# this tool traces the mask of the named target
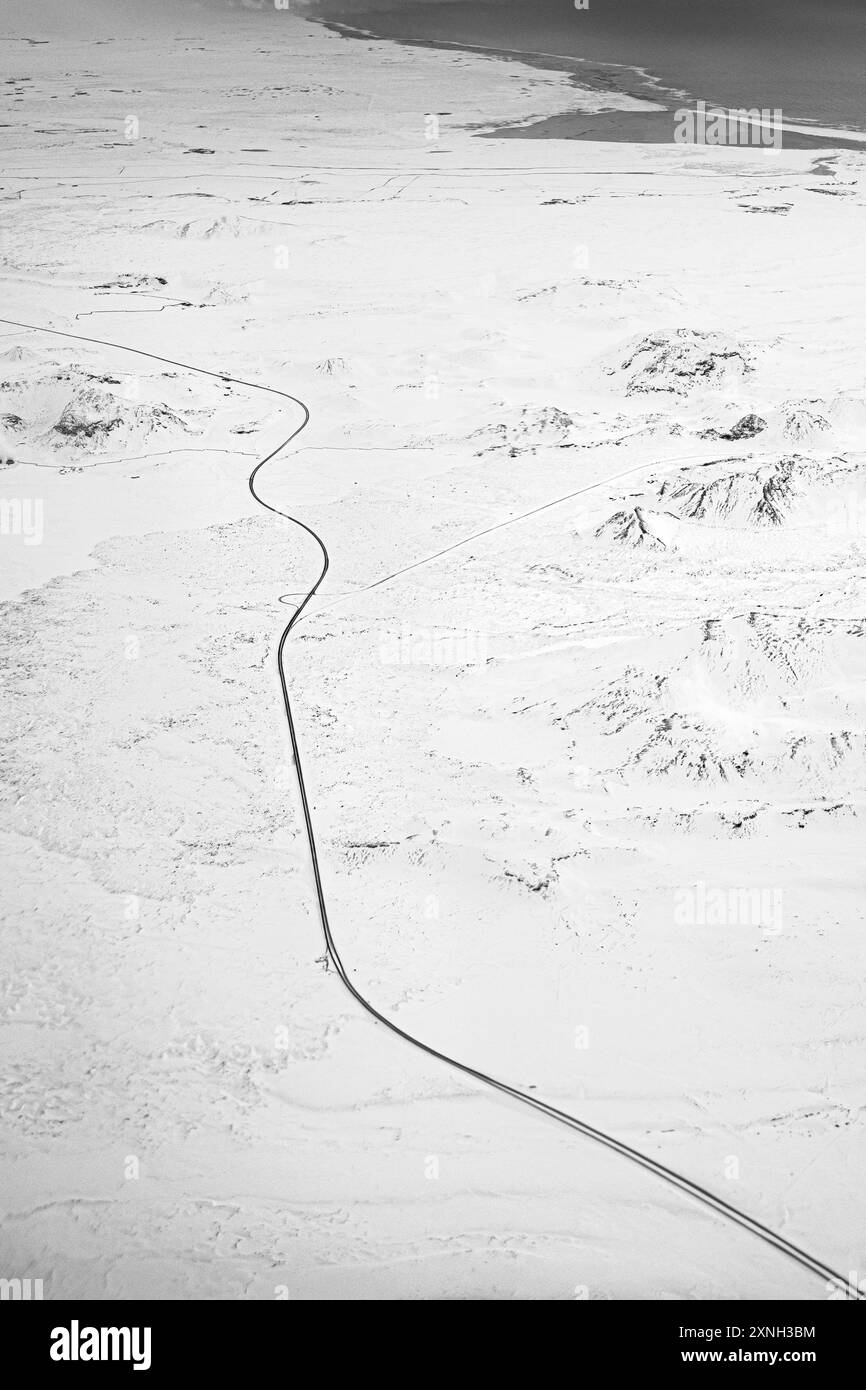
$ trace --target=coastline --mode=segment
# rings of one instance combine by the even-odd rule
[[[396,43],[403,47],[462,52],[521,64],[544,71],[565,72],[584,102],[582,109],[519,123],[498,123],[474,132],[485,138],[582,140],[612,143],[669,144],[673,142],[673,116],[682,107],[694,108],[700,99],[716,110],[736,110],[742,107],[708,100],[702,93],[669,84],[643,66],[569,55],[475,44],[461,41],[409,36],[343,22],[331,16],[330,6],[314,5],[307,18],[345,39]],[[866,148],[866,131],[802,119],[780,122],[783,149]],[[592,97],[603,103],[592,109]]]
[[[381,33],[326,17],[314,9],[310,16],[311,21],[346,39],[395,43],[407,48],[458,52],[507,61],[516,61],[528,67],[549,72],[568,73],[575,88],[586,98],[594,98],[602,103],[597,108],[597,113],[620,109],[642,109],[652,112],[669,109],[662,101],[688,98],[687,92],[664,87],[660,80],[642,68],[633,65],[602,62],[565,55],[426,38],[413,38]],[[610,100],[620,104],[611,107]]]

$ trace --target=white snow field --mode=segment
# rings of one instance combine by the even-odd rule
[[[15,4],[3,14],[0,387],[4,719],[0,1274],[44,1279],[46,1298],[539,1299],[828,1298],[828,1283],[628,1162],[424,1056],[372,1021],[328,970],[276,667],[276,641],[321,563],[310,535],[259,507],[246,486],[253,465],[302,423],[298,406],[170,362],[277,388],[307,403],[310,426],[259,475],[262,495],[324,538],[332,565],[288,642],[286,664],[335,940],[357,988],[404,1031],[569,1112],[688,1176],[846,1275],[864,1268],[863,887],[866,450],[864,155],[480,138],[488,127],[596,105],[563,75],[474,55],[339,38],[294,9]],[[26,323],[171,359],[35,331]]]

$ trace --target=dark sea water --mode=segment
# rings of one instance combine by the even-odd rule
[[[670,108],[701,98],[724,107],[781,108],[785,121],[866,132],[866,0],[590,0],[589,10],[576,10],[572,0],[456,0],[439,4],[371,0],[370,7],[322,0],[316,13],[390,38],[434,44],[443,42],[585,60],[570,68],[580,84],[615,89],[661,101]],[[632,122],[632,134],[597,134],[589,138],[656,138],[635,133],[653,123]],[[645,69],[655,81],[649,86],[634,69]],[[547,60],[537,59],[536,65],[555,66]],[[615,129],[623,123],[611,117]]]

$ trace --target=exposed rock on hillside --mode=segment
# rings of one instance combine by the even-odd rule
[[[671,334],[660,333],[635,339],[619,355],[607,373],[624,377],[627,395],[651,392],[662,392],[685,396],[700,386],[718,388],[741,378],[752,369],[751,359],[744,348],[721,333],[703,332],[682,328]]]
[[[568,443],[577,423],[570,415],[556,407],[548,406],[539,408],[524,408],[516,420],[475,431],[471,437],[473,441],[484,441],[483,447],[475,449],[478,455],[497,449],[507,449],[512,456],[542,447],[558,447]]]
[[[866,625],[863,621],[797,618],[762,611],[713,621],[662,637],[646,667],[628,663],[575,713],[591,720],[610,743],[609,768],[625,779],[672,776],[685,782],[754,780],[764,795],[800,790],[816,796],[861,784],[866,766]]]
[[[75,393],[48,434],[47,441],[55,446],[71,445],[91,449],[103,447],[109,442],[124,443],[132,437],[145,438],[162,431],[183,434],[189,432],[189,426],[181,416],[162,403],[131,404],[110,392],[86,386]]]

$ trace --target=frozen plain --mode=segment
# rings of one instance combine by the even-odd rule
[[[268,1298],[827,1298],[823,1283],[628,1165],[432,1064],[369,1022],[326,968],[274,662],[286,604],[314,581],[320,557],[304,533],[265,515],[246,490],[250,468],[301,420],[272,398],[119,351],[13,327],[8,319],[103,339],[293,393],[310,406],[310,427],[262,476],[262,491],[325,538],[332,566],[319,600],[291,637],[288,666],[335,934],[358,987],[404,1029],[627,1140],[749,1211],[845,1273],[863,1268],[862,834],[866,380],[862,361],[864,156],[480,139],[489,124],[555,115],[581,100],[565,77],[478,57],[344,40],[292,14],[186,12],[70,31],[13,20],[5,88],[0,415],[14,465],[4,470],[3,1082],[3,1271],[46,1280],[46,1296]],[[580,489],[591,490],[459,547],[370,591],[365,587],[456,542]]]

